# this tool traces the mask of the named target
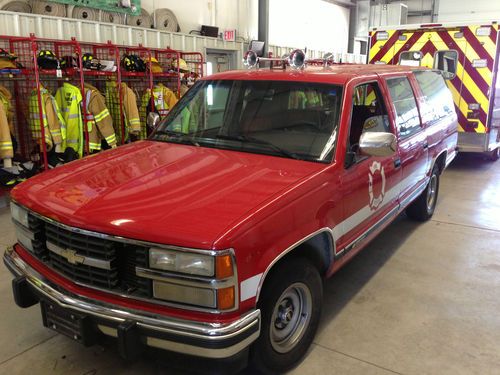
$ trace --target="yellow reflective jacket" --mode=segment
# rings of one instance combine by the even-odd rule
[[[13,146],[11,137],[11,133],[9,128],[6,111],[4,105],[0,100],[0,159],[11,159],[13,156]]]
[[[54,146],[60,146],[63,151],[65,147],[64,143],[66,132],[65,123],[59,108],[55,99],[44,87],[40,86],[41,106],[42,104],[41,113],[40,110],[38,100],[38,93],[37,89],[34,89],[29,99],[29,123],[31,132],[34,139],[41,145],[42,143],[42,139],[40,119],[40,112],[42,115],[44,132],[45,134],[45,143],[47,147],[47,150],[51,150]]]
[[[62,113],[62,116],[66,124],[66,147],[70,147],[78,153],[79,157],[82,157],[83,153],[83,145],[84,141],[83,132],[83,122],[81,110],[82,96],[79,88],[65,81],[62,86],[56,91],[55,99]]]
[[[314,90],[307,90],[303,91],[299,90],[295,90],[290,93],[289,100],[288,109],[305,109],[317,107],[322,105],[322,99],[320,94]]]
[[[105,99],[98,89],[88,84],[85,84],[85,94],[86,106],[85,117],[87,121],[87,126],[89,137],[89,147],[90,151],[97,151],[101,150],[101,141],[104,139],[110,147],[114,147],[117,143],[116,137],[110,113],[105,103]]]

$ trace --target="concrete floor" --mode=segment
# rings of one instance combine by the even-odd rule
[[[310,353],[292,374],[498,374],[500,370],[500,215],[500,162],[492,163],[470,155],[461,155],[442,176],[437,210],[432,220],[424,224],[413,223],[403,215],[349,264],[326,283],[322,322]],[[68,339],[42,327],[39,308],[18,309],[13,302],[10,287],[11,275],[0,265],[0,374],[185,374],[145,358],[131,364],[121,360],[112,344],[90,348],[85,348]],[[2,248],[15,242],[8,210],[4,209],[0,211],[0,244]]]

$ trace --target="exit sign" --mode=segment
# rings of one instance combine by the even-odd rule
[[[234,29],[232,30],[225,30],[223,34],[223,40],[228,41],[235,41],[236,37],[236,30]]]

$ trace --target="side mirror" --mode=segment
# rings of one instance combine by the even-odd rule
[[[160,117],[157,113],[153,112],[150,112],[147,117],[146,123],[148,128],[152,130],[153,130],[156,128],[160,121]]]
[[[393,155],[396,151],[397,143],[395,135],[391,133],[383,132],[363,132],[360,138],[359,147],[359,151],[363,154],[369,156],[389,156]]]

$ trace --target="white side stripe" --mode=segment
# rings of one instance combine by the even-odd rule
[[[241,285],[240,301],[242,302],[248,299],[255,297],[257,293],[257,291],[261,277],[262,277],[263,273],[260,273],[241,282],[240,287]]]
[[[368,204],[355,213],[341,222],[333,228],[333,232],[334,240],[336,241],[344,235],[348,233],[374,214],[374,212]],[[399,196],[401,191],[405,190],[409,186],[415,185],[415,179],[418,172],[409,176],[397,184],[385,193],[384,200],[384,205],[394,200]]]

